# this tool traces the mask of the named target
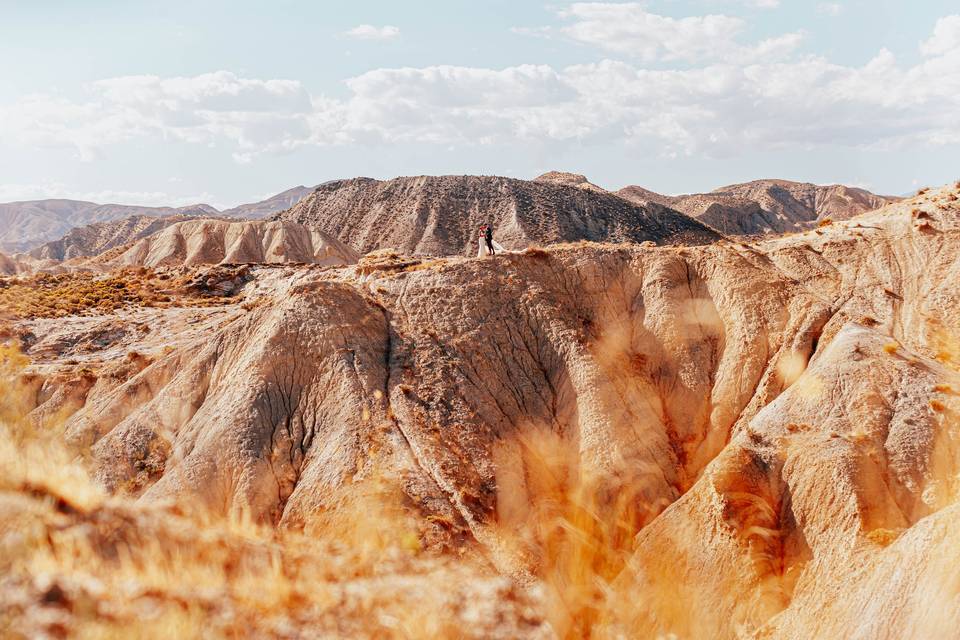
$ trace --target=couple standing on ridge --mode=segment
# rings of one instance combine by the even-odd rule
[[[478,257],[489,256],[494,256],[498,252],[503,252],[504,248],[493,240],[493,229],[491,224],[482,224],[479,229],[479,238],[478,236],[479,246]]]

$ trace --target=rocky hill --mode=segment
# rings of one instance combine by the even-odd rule
[[[366,178],[336,181],[321,185],[300,203],[273,217],[304,224],[331,234],[361,253],[388,247],[415,255],[468,255],[476,253],[477,230],[481,223],[492,223],[495,229],[495,239],[509,250],[568,241],[642,242],[703,244],[717,240],[718,234],[689,217],[658,205],[646,206],[632,204],[612,194],[548,181],[527,181],[491,176],[420,176],[382,181]]]
[[[879,196],[862,189],[840,185],[823,186],[780,180],[759,180],[719,188],[709,193],[677,196],[664,196],[637,186],[625,187],[616,194],[638,204],[653,202],[677,209],[707,224],[726,235],[767,235],[807,229],[824,219],[845,220],[862,213],[876,209],[900,199],[888,196]]]
[[[54,245],[41,250],[41,254],[53,256],[63,252],[65,258],[91,254],[87,250],[95,251],[100,244],[109,245],[108,241],[99,242],[90,238],[112,234],[109,226],[88,230],[81,230],[65,241],[64,246],[56,246],[57,241],[79,227],[99,223],[118,221],[133,217],[137,220],[119,225],[117,232],[120,237],[142,224],[148,219],[184,216],[206,217],[213,216],[244,218],[261,218],[290,207],[313,190],[299,185],[257,203],[240,205],[222,212],[207,204],[199,204],[182,207],[153,207],[113,204],[99,204],[91,202],[61,199],[0,203],[0,249],[9,252],[27,252],[50,242]]]
[[[138,500],[136,513],[176,518],[192,509],[244,513],[277,529],[347,544],[373,531],[405,533],[405,548],[442,558],[482,557],[478,576],[530,587],[526,621],[498,637],[705,637],[716,638],[949,637],[960,624],[953,550],[960,544],[960,303],[960,185],[784,238],[687,246],[564,244],[491,258],[419,258],[382,251],[345,268],[320,270],[289,265],[250,267],[250,283],[222,308],[197,309],[188,323],[176,305],[71,319],[25,320],[16,327],[33,359],[30,420],[68,416],[64,431],[103,487]],[[51,540],[129,530],[133,516],[110,528],[106,506],[93,516],[66,501]],[[397,191],[424,189],[424,180],[339,184],[320,196],[344,208],[348,192],[368,210]],[[283,628],[323,629],[308,591],[282,600],[298,617]],[[398,591],[387,569],[329,601],[343,603],[359,590],[374,602],[379,588]],[[423,559],[415,591],[439,598],[453,587]],[[421,205],[425,218],[455,195],[474,203],[471,180],[450,179],[462,187]],[[8,587],[43,598],[54,563],[48,560],[43,573]],[[495,635],[463,623],[465,603],[442,614],[471,638]],[[473,596],[464,601],[509,606],[519,597],[505,586],[499,595]],[[81,598],[87,582],[62,580],[63,598]],[[182,580],[171,595],[152,586],[153,607],[182,596]],[[45,606],[16,617],[21,625],[42,624]],[[493,183],[518,201],[527,187],[497,180]],[[566,186],[563,197],[581,203],[595,194]],[[30,492],[6,509],[34,509]],[[234,598],[226,591],[208,606],[218,611]],[[322,619],[352,620],[353,608]],[[82,383],[67,374],[80,361]],[[33,482],[31,491],[60,506]]]
[[[194,219],[194,216],[180,215],[176,214],[162,217],[139,215],[135,215],[111,221],[95,223],[72,229],[63,237],[58,240],[47,243],[28,252],[33,257],[42,259],[65,260],[98,255],[116,247],[128,244],[141,238],[148,236],[176,223]]]
[[[222,215],[228,217],[257,219],[266,217],[277,212],[287,209],[295,205],[312,192],[314,188],[305,187],[301,185],[284,191],[265,200],[254,203],[241,205],[222,211]]]
[[[178,208],[166,207],[148,207],[97,203],[82,201],[54,199],[46,200],[5,203],[0,204],[0,248],[9,251],[28,251],[46,242],[56,240],[68,233],[72,228],[98,222],[117,220],[133,216],[206,215],[217,213],[215,208],[201,204]]]
[[[338,266],[356,263],[359,255],[352,249],[321,231],[312,230],[296,223],[280,221],[233,221],[214,219],[202,219],[177,222],[128,246],[101,255],[94,261],[101,264],[120,266],[143,266],[150,267],[176,265],[270,263],[302,263]]]

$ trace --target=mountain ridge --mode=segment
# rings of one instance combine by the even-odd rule
[[[722,233],[733,235],[769,235],[794,232],[810,228],[825,219],[844,220],[901,200],[900,197],[878,195],[861,188],[838,184],[824,185],[780,179],[761,179],[728,185],[704,193],[670,196],[654,192],[637,185],[626,186],[615,193],[636,203],[654,202],[677,209],[709,225]]]
[[[634,204],[602,189],[589,189],[549,181],[523,180],[498,176],[449,175],[445,176],[407,176],[386,180],[356,178],[325,182],[295,206],[273,215],[271,219],[290,220],[314,227],[333,235],[362,253],[377,249],[390,248],[416,255],[469,255],[477,252],[477,228],[482,224],[493,224],[496,241],[508,249],[523,249],[530,245],[583,240],[618,242],[675,242],[706,243],[719,239],[719,234],[684,214],[656,205],[649,207]]]

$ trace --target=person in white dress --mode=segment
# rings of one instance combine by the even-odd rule
[[[479,227],[478,242],[479,247],[478,252],[478,257],[493,256],[499,253],[504,253],[505,251],[503,247],[493,240],[493,230],[491,225],[484,224]]]

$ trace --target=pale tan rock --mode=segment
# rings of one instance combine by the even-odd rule
[[[202,219],[173,224],[152,235],[138,241],[111,260],[110,264],[121,266],[156,266],[177,264],[190,265],[203,264],[280,263],[289,262],[339,266],[356,262],[358,254],[342,243],[322,232],[309,230],[301,225],[287,222],[251,221],[236,222],[212,219]]]
[[[499,572],[536,584],[544,562],[508,529],[547,499],[519,438],[531,429],[547,430],[571,445],[566,470],[590,478],[598,513],[605,514],[622,494],[637,502],[629,526],[639,531],[630,561],[613,586],[611,606],[600,621],[614,636],[647,637],[662,633],[711,638],[944,637],[954,632],[958,616],[955,563],[945,561],[955,546],[960,448],[958,437],[960,337],[960,207],[955,186],[803,233],[751,244],[720,242],[704,246],[564,245],[487,259],[419,259],[384,253],[336,271],[290,267],[259,275],[249,286],[253,310],[215,330],[203,344],[183,345],[116,387],[87,393],[86,403],[66,425],[74,442],[92,445],[93,463],[106,485],[130,489],[146,504],[176,499],[218,510],[249,509],[256,518],[304,529],[337,510],[342,495],[361,479],[384,475],[403,489],[405,507],[423,523],[423,536],[438,547],[481,548]]]

